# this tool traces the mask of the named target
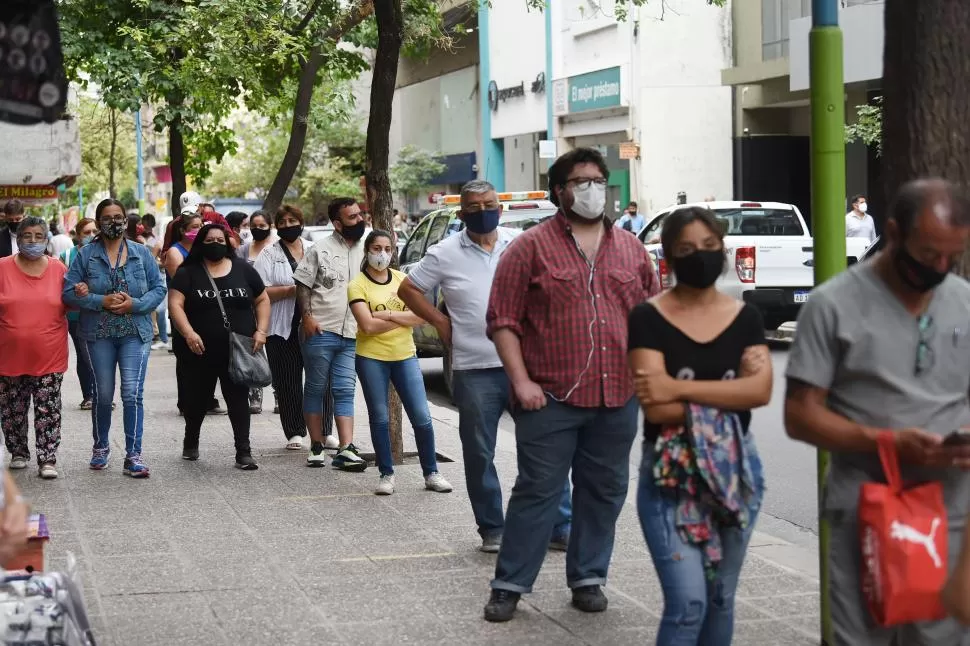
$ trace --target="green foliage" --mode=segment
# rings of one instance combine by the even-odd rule
[[[78,120],[80,134],[82,170],[78,185],[83,188],[85,194],[90,200],[95,194],[109,192],[111,166],[114,162],[114,176],[116,187],[120,192],[127,188],[134,188],[136,180],[136,158],[133,116],[116,110],[112,121],[112,110],[102,102],[81,94],[78,103],[71,106],[73,117]],[[111,155],[111,144],[112,134],[115,138],[115,153],[113,161]]]
[[[200,180],[208,176],[210,160],[219,160],[236,150],[235,133],[225,125],[228,116],[241,105],[259,111],[271,100],[294,96],[283,94],[292,87],[283,81],[297,77],[303,56],[320,40],[333,21],[343,15],[345,3],[340,0],[292,0],[282,4],[276,0],[58,0],[67,73],[72,80],[98,91],[107,105],[129,112],[148,102],[156,108],[155,130],[159,131],[179,123],[186,143],[187,173]],[[325,76],[328,80],[355,78],[367,65],[359,52],[337,50],[331,41]]]
[[[400,149],[397,161],[389,170],[389,176],[393,190],[411,199],[415,197],[424,189],[428,187],[430,180],[445,170],[446,166],[440,162],[440,154],[427,151],[411,145],[406,145]]]
[[[856,106],[857,122],[845,125],[845,142],[850,143],[860,141],[866,145],[876,148],[877,155],[881,155],[882,149],[882,96],[873,99],[873,103]]]
[[[628,18],[630,7],[641,6],[648,4],[651,0],[614,0],[614,4],[612,14],[618,21],[624,21]],[[543,10],[551,0],[525,0],[529,8]],[[703,0],[709,5],[722,7],[726,4],[726,0]],[[483,0],[490,5],[496,0]],[[652,0],[655,2],[665,3],[667,0]],[[604,1],[603,4],[608,4]]]

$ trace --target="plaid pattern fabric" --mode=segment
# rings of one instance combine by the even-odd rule
[[[606,222],[604,235],[592,270],[578,248],[568,221],[561,213],[533,227],[516,238],[502,256],[495,273],[487,312],[488,334],[490,339],[496,330],[507,328],[520,337],[525,365],[531,378],[556,398],[578,407],[618,407],[627,403],[634,393],[627,366],[627,343],[628,317],[633,308],[659,292],[660,285],[649,256],[638,239]]]

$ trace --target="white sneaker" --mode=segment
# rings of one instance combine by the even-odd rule
[[[296,451],[303,450],[304,448],[302,437],[298,436],[294,436],[289,438],[286,445],[285,449]]]
[[[394,491],[394,475],[381,475],[378,486],[375,490],[375,495],[391,495]]]
[[[20,457],[13,457],[10,462],[9,468],[13,470],[19,470],[24,469],[28,466],[29,462],[28,458]]]
[[[452,486],[439,472],[435,472],[425,477],[426,489],[441,493],[447,493],[453,490]]]
[[[336,436],[330,435],[325,437],[324,444],[325,449],[330,450],[335,450],[339,448],[339,442]]]
[[[168,344],[159,341],[151,345],[151,349],[153,350],[157,350],[164,349],[168,348]]]

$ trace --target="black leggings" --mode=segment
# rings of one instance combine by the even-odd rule
[[[233,433],[237,457],[251,455],[250,440],[250,417],[247,386],[236,384],[228,376],[228,346],[225,352],[213,352],[206,343],[207,350],[202,357],[181,348],[177,350],[177,359],[181,368],[179,377],[185,428],[184,449],[198,449],[201,427],[214,395],[216,380],[220,383]]]

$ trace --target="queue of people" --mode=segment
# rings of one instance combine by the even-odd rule
[[[180,406],[186,421],[182,458],[197,461],[201,430],[219,380],[234,433],[236,467],[257,470],[250,446],[251,392],[229,376],[228,332],[250,336],[257,352],[266,347],[287,450],[308,450],[306,466],[323,467],[330,448],[335,468],[359,473],[368,467],[354,443],[355,386],[361,381],[378,468],[377,495],[395,493],[386,399],[393,384],[413,427],[427,490],[452,491],[436,464],[434,428],[410,330],[428,321],[452,352],[466,483],[483,550],[498,555],[483,618],[494,623],[512,620],[522,595],[530,592],[549,549],[563,549],[573,606],[586,613],[603,612],[617,519],[628,494],[630,453],[644,414],[636,513],[664,595],[657,645],[729,645],[733,637],[735,592],[767,485],[751,424],[752,412],[772,400],[772,364],[759,311],[716,289],[727,263],[724,233],[711,210],[694,206],[673,211],[664,222],[660,245],[677,284],[664,293],[645,247],[604,217],[608,168],[600,152],[579,148],[563,155],[548,169],[551,198],[559,213],[522,233],[498,228],[502,208],[494,187],[478,180],[463,187],[459,215],[465,229],[431,248],[407,277],[390,267],[395,249],[394,233],[368,229],[355,199],[336,199],[328,209],[334,232],[312,246],[302,238],[303,214],[293,207],[228,222],[191,194],[182,200],[188,207],[165,238],[169,311],[175,324]],[[829,574],[835,643],[958,644],[967,637],[970,548],[969,442],[943,441],[957,429],[970,428],[970,284],[950,274],[970,241],[970,199],[944,180],[920,180],[904,185],[888,211],[885,251],[817,288],[802,311],[786,374],[785,427],[790,437],[833,452],[822,509],[832,529]],[[45,254],[48,226],[38,218],[19,218],[9,244],[17,252],[0,260],[0,419],[13,469],[28,466],[27,409],[34,402],[37,464],[42,478],[57,477],[56,452],[60,437],[60,393],[70,333],[89,362],[94,443],[90,468],[106,469],[115,371],[120,370],[126,446],[123,473],[137,478],[150,474],[142,455],[142,393],[152,333],[150,318],[167,291],[148,248],[125,238],[126,217],[120,204],[106,199],[76,233],[83,243],[57,262]],[[955,618],[878,627],[864,606],[858,504],[860,486],[884,480],[877,447],[889,433],[908,482],[940,482],[949,520],[947,566],[952,578],[941,598]],[[499,417],[508,408],[515,423],[518,475],[505,514],[494,459]],[[325,436],[326,393],[330,391],[337,438]],[[447,298],[448,312],[436,309],[425,296],[439,287]],[[72,331],[68,310],[79,311]]]

